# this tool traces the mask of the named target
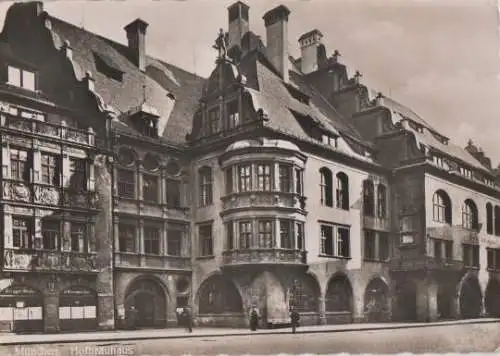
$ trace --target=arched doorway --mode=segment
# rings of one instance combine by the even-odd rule
[[[491,278],[489,282],[486,290],[485,299],[485,303],[486,311],[489,316],[496,317],[500,317],[500,283],[497,279]]]
[[[141,278],[133,282],[128,289],[125,300],[125,318],[130,317],[132,308],[133,306],[136,311],[135,324],[136,327],[164,327],[166,324],[166,296],[163,287],[155,280],[151,278]]]
[[[390,314],[390,308],[389,291],[388,287],[384,281],[380,278],[373,278],[367,286],[365,290],[364,301],[364,310],[365,316],[367,321],[372,322],[384,322],[389,320]]]
[[[240,294],[232,282],[223,276],[217,275],[218,276],[213,276],[203,282],[199,290],[199,296],[198,300],[199,304],[199,314],[213,314],[236,313],[243,313],[242,300]]]
[[[481,315],[482,301],[482,295],[479,283],[476,277],[467,277],[463,282],[460,292],[460,314],[462,318],[467,319],[476,318]]]
[[[396,298],[398,319],[402,321],[415,321],[417,318],[417,299],[416,286],[414,282],[408,281],[403,281],[396,284]]]
[[[42,294],[39,291],[25,285],[11,285],[0,292],[0,326],[3,330],[7,330],[17,332],[32,332],[41,331],[44,329],[43,306],[44,302]]]
[[[345,323],[352,322],[352,311],[353,307],[352,294],[353,296],[352,289],[349,279],[344,275],[337,275],[330,280],[328,284],[325,299],[325,304],[327,316],[327,323]]]
[[[92,289],[82,286],[73,286],[62,291],[59,298],[59,311],[60,329],[63,331],[72,331],[93,330],[97,329],[97,293]]]

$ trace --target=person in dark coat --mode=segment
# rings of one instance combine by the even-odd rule
[[[296,334],[296,328],[298,327],[300,319],[300,316],[293,306],[292,305],[290,312],[291,323],[292,329],[292,333]]]
[[[254,305],[251,309],[250,314],[250,327],[251,331],[256,331],[258,327],[258,324],[259,316],[257,308]]]
[[[189,307],[184,307],[184,309],[181,315],[182,322],[183,322],[188,332],[192,333],[193,324],[192,315]]]
[[[127,322],[127,327],[132,330],[136,329],[137,318],[138,316],[138,312],[135,307],[136,306],[131,306],[128,313]]]

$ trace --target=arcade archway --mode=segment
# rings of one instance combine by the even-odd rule
[[[486,311],[489,316],[496,317],[500,317],[500,282],[496,279],[492,278],[489,282],[486,290],[485,297],[485,305]]]
[[[125,300],[125,308],[126,318],[130,316],[135,308],[135,327],[164,327],[166,324],[166,310],[167,306],[166,299],[166,295],[162,286],[159,282],[151,278],[141,278],[133,282],[128,289]]]
[[[416,286],[414,282],[408,281],[402,281],[396,284],[396,292],[397,318],[401,321],[415,321],[417,318],[417,295]]]
[[[364,310],[367,321],[372,322],[383,322],[389,320],[390,304],[389,293],[389,289],[385,282],[380,278],[373,278],[367,286],[365,291],[364,300]]]
[[[473,277],[467,277],[463,282],[460,292],[460,314],[462,318],[467,319],[476,318],[480,317],[481,313],[482,305],[482,294],[480,286],[477,278]]]
[[[213,314],[236,313],[243,313],[243,305],[241,296],[234,284],[228,279],[220,275],[216,275],[209,278],[203,282],[199,290],[198,300],[199,306],[199,314]]]
[[[325,305],[327,316],[327,323],[344,323],[352,322],[353,298],[352,286],[347,276],[342,275],[335,276],[329,281],[325,297]]]

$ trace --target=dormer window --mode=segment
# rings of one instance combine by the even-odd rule
[[[322,142],[323,144],[331,146],[337,148],[337,138],[335,137],[333,137],[327,134],[323,134],[322,137]]]
[[[35,91],[35,73],[31,71],[26,70],[11,66],[8,66],[8,84],[18,87],[33,91]]]
[[[220,130],[220,121],[219,108],[218,107],[212,109],[208,111],[208,130],[209,130],[208,134],[211,135],[218,133]]]

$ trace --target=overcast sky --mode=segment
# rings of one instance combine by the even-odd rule
[[[279,4],[286,4],[291,10],[289,21],[289,47],[292,55],[298,56],[300,52],[297,41],[301,34],[315,28],[323,32],[328,55],[337,49],[341,52],[341,60],[353,70],[359,70],[371,86],[410,107],[439,131],[464,147],[469,136],[492,157],[495,167],[500,159],[500,92],[498,11],[495,0],[267,0],[245,0],[250,7],[250,28],[265,39],[265,33],[262,15],[268,10]],[[148,22],[147,49],[149,53],[203,76],[208,76],[214,65],[215,53],[212,47],[219,28],[227,29],[227,7],[234,1],[222,0],[161,0],[89,1],[66,0],[46,2],[44,7],[50,14],[122,43],[126,42],[124,26],[138,17]],[[0,16],[2,23],[9,3],[1,1]]]

